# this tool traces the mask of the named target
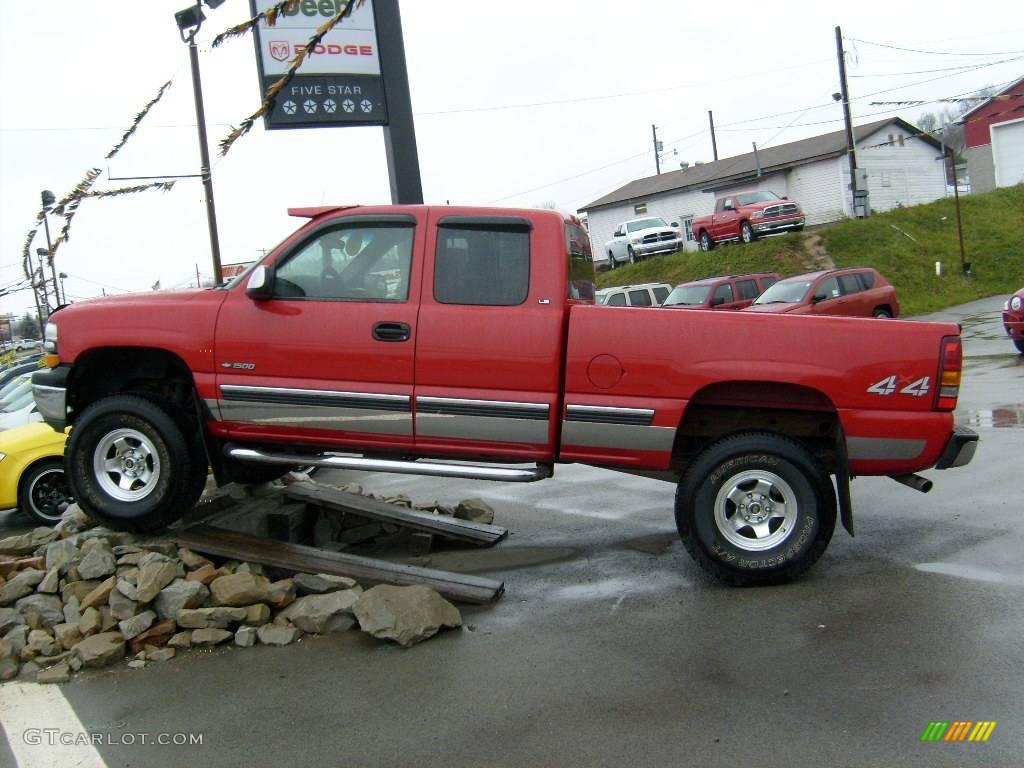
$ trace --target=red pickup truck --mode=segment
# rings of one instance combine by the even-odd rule
[[[923,491],[931,484],[914,472],[969,463],[978,436],[952,427],[962,363],[958,325],[901,321],[880,329],[873,320],[671,311],[595,306],[590,241],[576,220],[553,211],[417,206],[302,208],[290,212],[309,221],[246,273],[217,289],[139,294],[78,302],[51,315],[45,334],[49,367],[34,374],[34,394],[44,419],[57,430],[73,424],[65,462],[74,495],[86,513],[114,527],[147,531],[171,524],[196,503],[211,465],[218,481],[259,482],[303,465],[525,482],[549,477],[556,463],[584,463],[677,482],[675,517],[683,542],[704,569],[730,583],[772,583],[793,578],[816,562],[830,540],[838,516],[851,532],[850,475],[890,475]]]
[[[703,251],[711,251],[717,243],[734,240],[750,243],[760,235],[786,231],[801,231],[805,224],[805,217],[799,204],[769,191],[754,191],[717,198],[713,214],[692,219],[691,228]]]

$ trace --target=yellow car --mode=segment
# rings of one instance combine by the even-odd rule
[[[53,525],[60,521],[64,511],[74,500],[65,477],[63,458],[67,434],[55,431],[44,423],[33,423],[0,431],[0,509],[18,508],[42,524]]]

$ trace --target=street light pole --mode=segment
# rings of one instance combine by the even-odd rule
[[[195,24],[186,38],[179,19],[179,30],[183,40],[188,44],[201,160],[201,172],[204,188],[215,285],[222,283],[222,270],[212,182],[212,171],[208,145],[203,97],[201,85],[197,46],[195,40],[203,19],[201,5],[198,1],[194,6]],[[208,2],[209,7],[216,7],[220,2],[214,3]]]

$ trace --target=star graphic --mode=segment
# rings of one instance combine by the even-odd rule
[[[282,108],[285,114],[292,115],[296,114],[297,106],[294,102],[289,100],[283,103]]]

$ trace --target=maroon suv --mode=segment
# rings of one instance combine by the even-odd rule
[[[744,311],[804,314],[815,314],[890,318],[899,316],[899,305],[895,289],[876,269],[863,267],[830,270],[799,275],[780,280],[762,294]]]
[[[749,306],[762,292],[781,278],[776,272],[710,277],[678,285],[669,295],[662,305],[664,307],[738,310]]]

